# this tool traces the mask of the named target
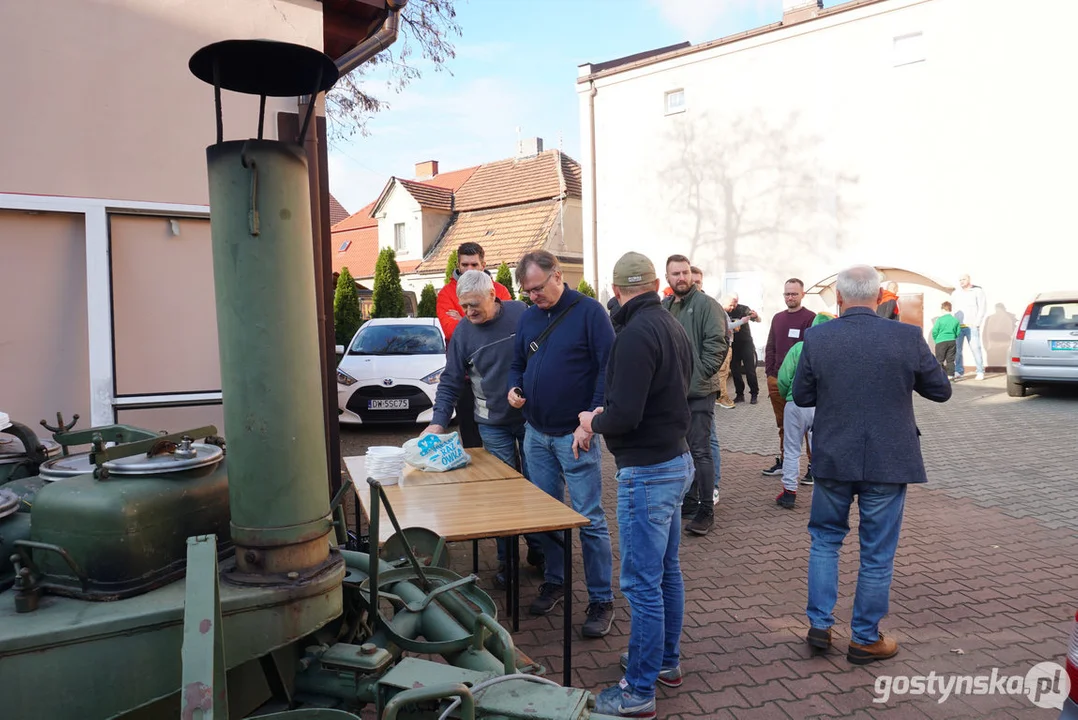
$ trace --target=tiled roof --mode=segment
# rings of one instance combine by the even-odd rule
[[[433,253],[423,260],[417,270],[421,273],[444,271],[451,252],[464,242],[478,242],[484,249],[487,266],[496,267],[504,262],[514,265],[526,253],[543,247],[554,225],[559,219],[561,203],[555,200],[546,200],[539,202],[493,209],[459,213],[451,223]]]
[[[331,193],[329,196],[329,205],[330,223],[331,227],[348,218],[350,214]]]
[[[400,179],[396,179],[423,208],[449,211],[453,211],[453,191],[447,188],[434,186],[427,183]]]
[[[577,162],[557,150],[549,150],[530,157],[509,159],[481,165],[455,194],[454,210],[468,211],[515,205],[558,197],[563,191],[572,196],[580,197],[580,168]]]
[[[447,189],[455,191],[461,187],[479,167],[479,165],[459,170],[438,174],[432,178],[420,181],[424,184]]]
[[[357,278],[372,277],[379,251],[378,240],[378,229],[376,224],[373,226],[348,230],[339,230],[332,233],[332,240],[334,244],[332,250],[332,263],[334,272],[339,273],[342,267],[348,267],[350,273]],[[347,248],[341,252],[340,248],[348,242]]]
[[[332,226],[332,232],[336,232],[367,227],[373,227],[377,226],[377,221],[369,215],[374,207],[375,203],[373,202],[347,218]]]

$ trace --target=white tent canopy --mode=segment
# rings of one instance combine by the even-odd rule
[[[928,276],[912,271],[900,268],[875,266],[875,269],[880,273],[882,282],[896,282],[902,284],[910,284],[924,286],[950,294],[956,288],[942,284]],[[834,290],[837,280],[837,273],[816,283],[806,290],[806,294],[815,294],[820,296],[823,301],[829,305],[833,305],[836,299]]]

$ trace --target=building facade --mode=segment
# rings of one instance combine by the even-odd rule
[[[33,424],[58,412],[81,415],[79,427],[116,422],[173,430],[213,423],[223,428],[210,244],[206,147],[215,142],[214,91],[188,71],[188,59],[202,46],[229,38],[256,38],[286,41],[320,49],[331,35],[323,3],[316,0],[157,1],[53,0],[47,3],[2,3],[0,14],[0,91],[17,102],[0,119],[0,283],[7,311],[0,332],[0,406],[13,420]],[[258,98],[223,92],[224,138],[255,137],[258,119]],[[268,98],[265,138],[277,138],[279,114],[297,114],[298,98]],[[345,49],[362,39],[338,38]]]
[[[705,271],[705,290],[714,295],[733,290],[767,317],[782,308],[782,281],[797,276],[809,287],[854,262],[897,268],[953,286],[964,272],[987,291],[991,326],[986,334],[990,365],[1004,364],[1012,324],[1037,292],[1076,286],[1071,269],[1078,266],[1078,243],[1072,237],[1068,176],[1078,157],[1078,108],[1061,89],[1078,57],[1078,49],[1067,39],[1078,16],[1078,4],[1057,0],[1018,4],[1001,0],[857,0],[825,9],[805,0],[786,0],[783,21],[739,35],[693,46],[681,45],[610,62],[580,66],[578,85],[581,119],[585,264],[586,277],[608,293],[613,262],[628,249],[646,252],[659,267],[669,253],[684,253]],[[902,282],[900,290],[923,301],[925,325],[930,326],[946,293],[922,285]],[[806,304],[818,310],[828,305],[822,297],[812,297]]]

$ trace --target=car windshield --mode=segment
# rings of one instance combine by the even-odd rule
[[[349,355],[436,355],[445,353],[445,346],[442,336],[437,327],[430,325],[367,325],[358,333],[349,350]]]
[[[1064,329],[1069,330],[1078,329],[1078,300],[1069,301],[1044,302],[1035,304],[1032,310],[1028,329],[1035,330],[1059,330]]]

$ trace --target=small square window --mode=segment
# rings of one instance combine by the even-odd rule
[[[405,223],[396,223],[394,226],[394,247],[397,252],[403,252],[406,248],[406,240]]]
[[[925,61],[925,51],[923,33],[917,32],[899,36],[893,37],[893,66],[896,67]]]
[[[339,247],[338,252],[342,252],[346,251],[349,247],[351,243],[351,241],[350,240],[346,240],[342,242],[342,243]]]
[[[667,115],[684,112],[686,108],[685,103],[685,94],[683,88],[665,92],[664,99],[665,114]]]

